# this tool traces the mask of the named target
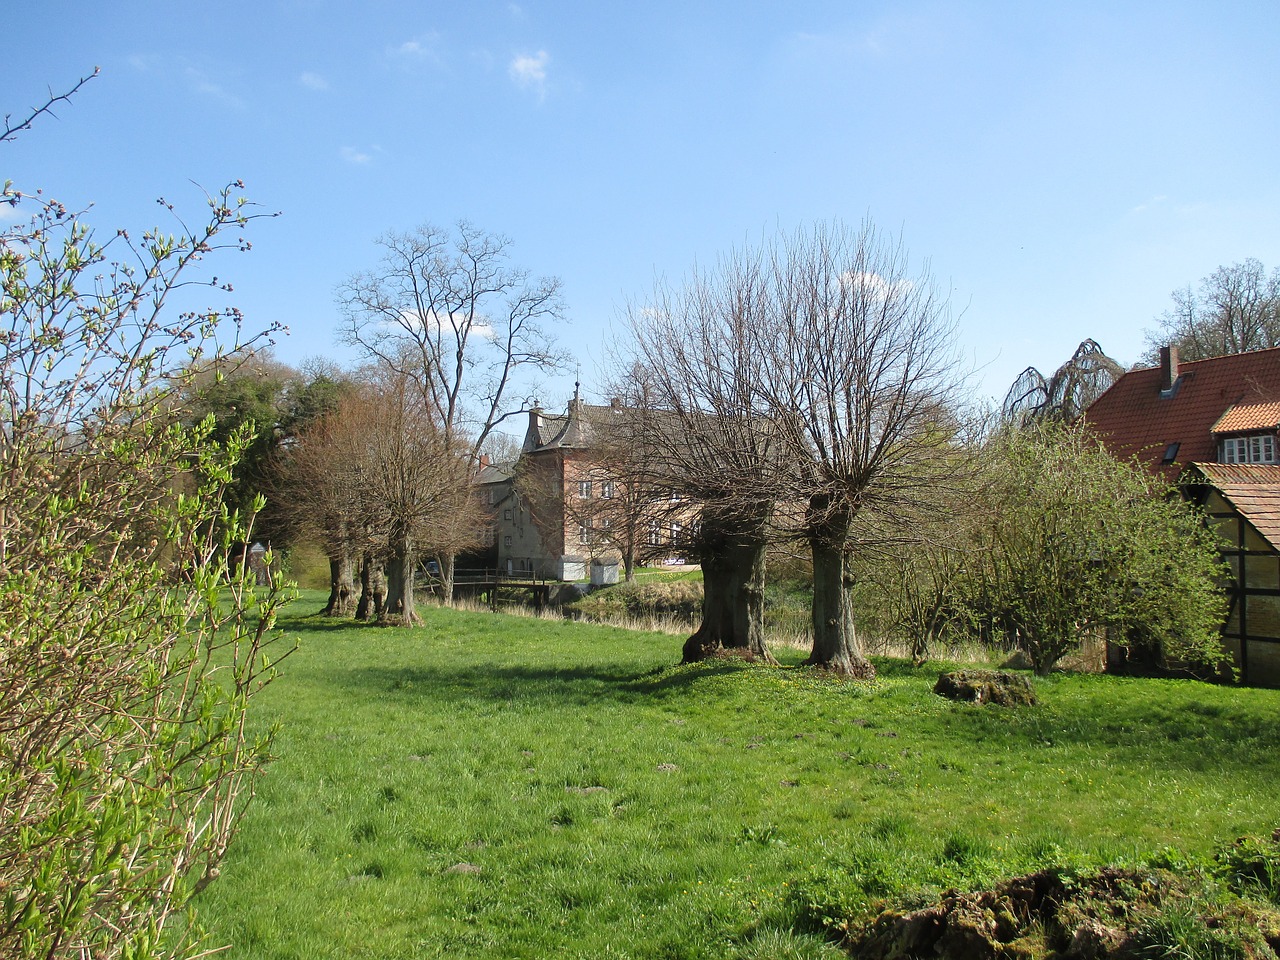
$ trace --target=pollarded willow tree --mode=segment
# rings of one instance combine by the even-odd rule
[[[937,502],[937,490],[954,479],[955,400],[960,381],[947,304],[925,271],[912,272],[903,247],[866,224],[858,232],[830,223],[723,257],[711,271],[695,272],[682,288],[659,287],[651,301],[631,312],[634,347],[647,391],[655,463],[702,507],[699,537],[707,591],[703,625],[686,645],[686,659],[724,644],[761,649],[759,592],[763,581],[764,549],[772,535],[808,542],[814,570],[813,647],[808,663],[842,674],[869,677],[875,673],[857,638],[850,595],[855,522],[873,516],[879,529],[900,528]]]
[[[902,244],[865,222],[857,231],[833,222],[798,231],[770,247],[770,265],[776,307],[772,322],[751,328],[752,350],[762,360],[758,390],[770,421],[787,444],[788,475],[781,502],[791,507],[791,526],[807,539],[813,560],[813,647],[808,663],[842,674],[865,677],[875,674],[856,633],[850,594],[853,578],[850,562],[855,521],[870,516],[882,527],[901,528],[937,500],[937,491],[954,477],[955,406],[960,380],[948,301],[925,270],[913,270]]]
[[[449,449],[464,448],[473,466],[493,431],[505,420],[524,411],[524,401],[513,402],[513,395],[533,396],[536,377],[562,364],[552,328],[565,317],[558,278],[535,278],[510,263],[510,240],[462,221],[451,231],[425,224],[411,233],[388,232],[377,240],[383,254],[376,268],[351,275],[336,291],[343,317],[342,335],[374,362],[419,391],[419,401],[438,425]],[[451,595],[453,554],[440,555],[446,593]]]
[[[710,271],[693,271],[681,287],[659,282],[647,302],[629,309],[630,343],[624,349],[623,407],[631,412],[633,444],[644,452],[649,468],[648,488],[668,491],[697,505],[700,519],[692,536],[693,551],[704,569],[704,603],[701,624],[684,645],[684,661],[699,660],[725,650],[737,650],[768,660],[763,628],[765,554],[780,472],[780,449],[757,390],[767,359],[757,352],[755,329],[771,321],[772,304],[765,261],[756,250],[725,255]]]

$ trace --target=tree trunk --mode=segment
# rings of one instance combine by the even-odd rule
[[[811,501],[809,511],[809,536],[813,567],[813,600],[812,604],[813,646],[806,664],[822,668],[843,675],[864,679],[874,679],[876,669],[863,654],[853,621],[850,592],[853,582],[848,569],[846,549],[853,518],[852,510],[845,504],[832,505],[826,496],[815,496]]]
[[[352,559],[349,549],[344,548],[329,557],[331,593],[321,615],[333,617],[346,617],[351,615],[355,601],[352,564]]]
[[[636,546],[634,535],[628,535],[620,551],[624,574],[624,580],[628,583],[635,583],[635,568]]]
[[[776,664],[765,644],[763,621],[765,560],[764,520],[759,518],[744,518],[708,510],[704,514],[700,536],[701,560],[704,583],[703,615],[699,629],[684,643],[682,662],[690,663],[728,652]]]
[[[445,605],[451,605],[453,600],[456,565],[456,557],[452,552],[439,557],[441,585],[441,602]]]
[[[411,535],[400,533],[394,538],[390,560],[387,569],[387,592],[385,617],[394,617],[407,626],[419,623],[415,608],[414,595],[416,583],[416,553]]]
[[[371,551],[365,551],[362,557],[360,578],[361,590],[355,613],[356,620],[366,621],[372,618],[379,619],[384,615],[386,602],[386,583],[380,562]]]

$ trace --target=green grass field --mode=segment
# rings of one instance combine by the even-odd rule
[[[781,648],[782,670],[728,661],[679,667],[680,638],[590,625],[427,608],[418,630],[363,628],[299,616],[322,605],[320,595],[306,594],[284,625],[302,644],[258,704],[257,722],[280,724],[277,753],[218,879],[196,902],[213,944],[230,943],[233,958],[583,957],[836,957],[821,924],[885,895],[971,886],[1041,865],[1134,861],[1169,846],[1196,857],[1240,833],[1270,833],[1280,819],[1280,692],[1220,688],[1192,683],[1061,674],[1035,682],[1042,705],[1021,710],[953,704],[931,694],[939,669],[881,660],[879,681],[869,685],[830,679],[794,666],[804,652]]]

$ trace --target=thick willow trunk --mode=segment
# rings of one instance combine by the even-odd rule
[[[698,629],[684,644],[682,662],[695,662],[723,653],[733,653],[771,663],[775,662],[765,644],[763,623],[765,556],[764,520],[708,511],[704,514],[701,533],[701,559],[704,582],[703,618]]]
[[[386,583],[380,560],[367,550],[362,557],[360,580],[361,590],[355,614],[357,620],[381,619],[385,613],[386,603]]]
[[[330,594],[326,605],[322,612],[324,616],[339,617],[351,617],[355,604],[352,557],[349,550],[343,549],[329,558],[330,574]]]
[[[854,624],[850,592],[853,582],[847,564],[847,547],[854,514],[846,505],[832,503],[823,497],[814,497],[809,512],[809,538],[813,567],[813,600],[812,605],[813,643],[811,653],[806,663],[843,675],[866,679],[875,678],[875,668],[863,654]]]
[[[406,534],[400,534],[394,540],[387,568],[387,595],[385,616],[396,618],[407,626],[420,622],[416,613],[414,597],[416,584],[416,567],[417,559],[412,538]]]

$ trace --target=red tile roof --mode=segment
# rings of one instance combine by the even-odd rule
[[[1195,463],[1194,468],[1274,547],[1280,551],[1280,465]]]
[[[1173,481],[1187,463],[1216,461],[1218,454],[1213,428],[1233,406],[1280,403],[1280,347],[1180,364],[1175,389],[1162,393],[1160,367],[1133,370],[1125,374],[1088,409],[1084,418],[1112,452],[1123,459],[1136,458],[1146,468]],[[1162,464],[1167,449],[1175,443],[1179,444],[1174,462]]]
[[[1225,434],[1235,432],[1267,430],[1277,430],[1280,426],[1280,402],[1270,403],[1238,404],[1228,409],[1213,427],[1212,432],[1216,434]]]

